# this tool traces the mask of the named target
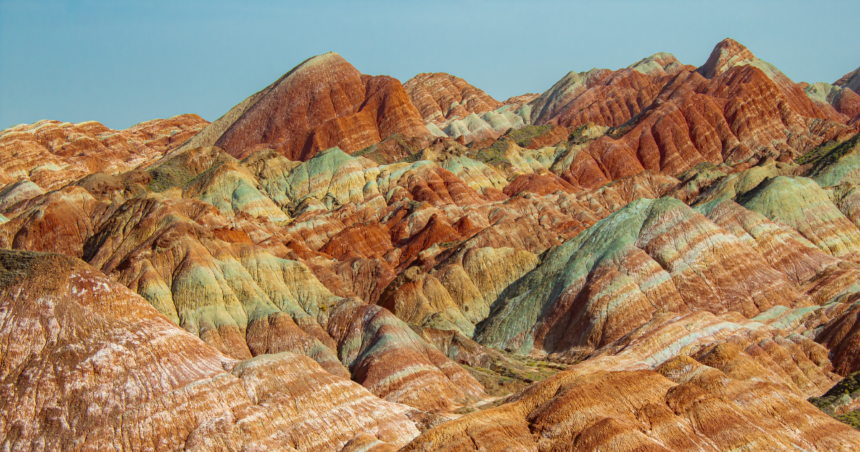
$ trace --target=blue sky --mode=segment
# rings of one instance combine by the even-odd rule
[[[387,74],[404,81],[419,72],[445,71],[462,77],[500,100],[514,95],[545,90],[570,70],[583,71],[593,67],[620,68],[661,50],[675,54],[685,64],[702,65],[717,42],[731,36],[796,80],[831,82],[860,65],[860,47],[855,18],[860,17],[860,1],[803,2],[797,1],[622,1],[582,2],[482,0],[444,1],[366,1],[254,2],[200,1],[0,1],[0,128],[47,118],[75,122],[97,120],[113,128],[124,128],[140,121],[194,112],[211,121],[310,56],[334,50],[366,74]]]

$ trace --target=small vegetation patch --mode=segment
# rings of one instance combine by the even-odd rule
[[[583,124],[578,127],[572,132],[570,134],[567,141],[571,144],[583,144],[589,140],[583,137],[584,130],[586,129],[587,125]]]
[[[174,187],[183,187],[195,176],[188,171],[170,161],[165,164],[148,171],[152,179],[147,188],[152,191],[157,192],[161,192]]]
[[[477,366],[473,367],[463,364],[459,364],[478,380],[485,389],[486,393],[493,396],[503,397],[517,392],[535,382],[543,380],[552,376],[567,367],[564,365],[522,356],[496,349],[507,359],[495,360],[488,364],[489,368]],[[491,407],[487,406],[481,409]]]
[[[380,165],[407,161],[412,164],[420,157],[420,149],[410,144],[403,134],[396,134],[381,142],[371,145],[352,154],[352,156],[366,158]],[[416,159],[410,161],[407,159]]]
[[[395,162],[398,163],[414,163],[420,160],[421,156],[421,153],[417,152],[400,159]]]
[[[816,174],[829,165],[834,163],[854,149],[857,145],[860,134],[856,134],[851,138],[841,143],[837,143],[832,140],[822,144],[810,151],[794,160],[800,165],[811,164],[815,165],[812,174]]]
[[[840,421],[850,426],[856,430],[860,430],[860,410],[856,410],[842,415],[836,416],[835,418]]]
[[[516,130],[510,130],[506,135],[520,146],[526,146],[531,139],[544,133],[550,130],[553,126],[549,125],[543,125],[539,126],[533,125],[528,125]]]
[[[860,395],[860,372],[856,372],[849,375],[842,380],[820,397],[812,397],[807,400],[821,410],[829,415],[833,415],[838,407],[857,399]],[[843,414],[834,416],[834,418],[850,426],[855,429],[860,430],[860,409]]]

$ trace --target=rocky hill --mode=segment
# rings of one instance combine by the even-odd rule
[[[834,83],[797,83],[735,41],[726,38],[697,68],[661,52],[624,68],[570,72],[544,92],[498,101],[462,79],[445,73],[422,73],[407,81],[363,74],[335,52],[310,58],[212,123],[192,114],[114,130],[95,122],[73,124],[45,120],[0,132],[0,450],[275,450],[296,451],[487,450],[856,450],[860,445],[856,380],[860,367],[860,193],[860,102],[853,72]]]

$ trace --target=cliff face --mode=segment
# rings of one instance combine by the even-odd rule
[[[444,73],[421,74],[403,84],[387,76],[367,77],[333,52],[309,59],[211,124],[191,114],[112,132],[97,123],[41,122],[0,131],[0,401],[0,447],[12,450],[497,450],[701,450],[758,449],[851,450],[860,445],[860,434],[831,416],[850,422],[860,394],[833,395],[852,386],[850,373],[859,371],[857,326],[860,267],[860,153],[851,73],[836,83],[796,84],[740,44],[727,38],[698,69],[661,52],[622,69],[569,73],[546,92],[498,101],[461,79]]]

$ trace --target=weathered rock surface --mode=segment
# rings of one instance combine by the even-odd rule
[[[835,82],[834,81],[834,85],[848,88],[852,90],[857,93],[860,93],[860,68],[857,69],[848,73]]]
[[[682,65],[669,54],[658,54],[620,71],[594,70],[584,73],[571,73],[530,104],[533,124],[556,124],[574,128],[590,123],[612,127],[608,135],[578,148],[565,177],[570,182],[591,187],[647,169],[677,175],[702,163],[719,164],[755,163],[768,157],[777,158],[787,153],[792,159],[829,140],[842,141],[856,132],[853,125],[844,125],[854,114],[853,94],[815,103],[804,91],[773,66],[757,58],[747,49],[729,38],[717,45],[707,62],[697,70]],[[843,115],[831,105],[830,100],[842,110]]]
[[[578,450],[729,450],[754,444],[762,449],[851,450],[860,444],[860,435],[849,427],[829,417],[800,397],[772,383],[760,383],[728,375],[720,370],[687,357],[655,371],[578,371],[576,367],[526,389],[501,406],[477,412],[435,427],[412,442],[405,450],[551,450],[572,447]],[[769,415],[772,411],[792,414],[779,418]]]
[[[734,311],[752,317],[777,305],[790,306],[803,301],[798,291],[785,276],[768,265],[761,255],[737,238],[677,200],[663,198],[655,201],[640,199],[629,204],[571,240],[549,252],[538,267],[501,294],[488,320],[479,327],[476,337],[481,343],[528,353],[533,350],[578,359],[621,337],[650,320],[655,315],[668,312],[683,313],[693,310],[704,310],[715,313]]]

